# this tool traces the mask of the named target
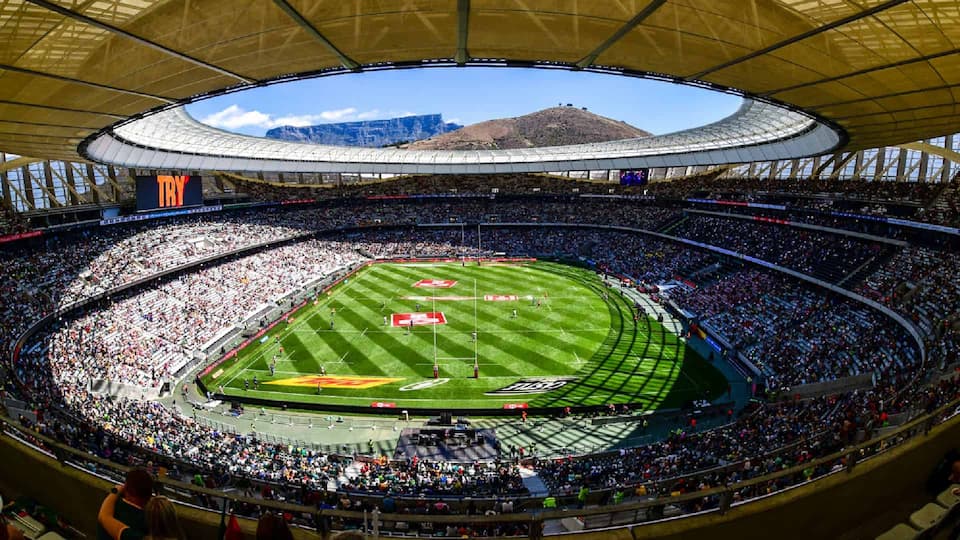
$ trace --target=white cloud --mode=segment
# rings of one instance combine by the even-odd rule
[[[444,122],[447,123],[462,124],[462,122],[460,118],[451,118],[449,119],[445,119]]]
[[[357,115],[357,120],[368,120],[377,118],[381,115],[379,109],[373,109],[373,110],[362,112]]]
[[[276,116],[256,110],[248,111],[235,104],[222,110],[203,117],[200,121],[213,127],[235,130],[245,128],[254,128],[269,129],[281,126],[289,126],[300,127],[329,122],[338,122],[356,120],[368,120],[380,118],[411,115],[414,113],[386,114],[377,109],[361,111],[354,107],[350,107],[326,111],[315,114],[291,114],[280,116]]]
[[[357,113],[357,109],[352,107],[347,108],[321,112],[318,116],[327,121],[336,121],[345,120],[353,117]]]

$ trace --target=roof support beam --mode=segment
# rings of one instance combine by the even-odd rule
[[[47,78],[73,84],[81,85],[87,87],[151,99],[171,104],[175,103],[174,99],[147,93],[110,86],[92,82],[28,69],[6,64],[0,64],[0,70],[4,70],[43,78]]]
[[[591,66],[600,55],[640,24],[666,2],[666,0],[652,0],[646,7],[639,12],[612,35],[582,59],[576,63],[577,68],[583,69]]]
[[[960,153],[957,152],[951,149],[942,147],[921,141],[916,142],[897,145],[901,148],[936,155],[946,160],[951,161],[956,163],[960,163]]]
[[[92,167],[87,164],[72,162],[64,162],[73,172],[73,177],[75,178],[79,177],[86,186],[87,193],[91,194],[94,203],[100,203],[100,188],[92,179]]]
[[[956,48],[949,50],[943,51],[919,57],[902,60],[897,62],[870,67],[835,76],[781,88],[764,92],[761,95],[765,97],[802,88],[823,84],[870,73],[905,66],[916,63],[924,62],[960,53],[960,48]]]
[[[119,120],[124,120],[128,117],[111,113],[68,108],[55,106],[32,103],[21,102],[9,100],[0,100],[0,104],[9,105],[38,108],[62,112],[86,114],[103,116],[107,116]]]
[[[6,186],[13,190],[14,193],[28,210],[36,210],[36,207],[32,199],[27,197],[27,196],[8,175]],[[21,171],[20,179],[21,185],[25,191],[29,188],[28,180],[24,177],[23,171]],[[12,208],[16,209],[18,205],[15,204],[12,197],[9,202]]]
[[[857,160],[862,159],[857,156],[860,156],[862,151],[858,151],[854,152],[851,152],[844,157],[838,161],[834,169],[828,177],[828,179],[838,179],[843,172],[850,161],[856,158]]]
[[[360,70],[360,64],[350,58],[319,32],[315,26],[311,23],[286,0],[274,0],[274,3],[304,30],[325,47],[338,58],[343,67],[352,70]]]
[[[245,84],[253,84],[259,81],[249,78],[167,47],[133,34],[122,29],[53,3],[47,0],[25,0],[31,3],[64,16],[101,29],[161,52],[168,55],[235,79]]]
[[[813,36],[881,12],[904,3],[910,0],[889,0],[868,9],[837,20],[786,39],[750,53],[723,63],[687,77],[684,80],[694,80],[701,79],[707,75],[769,53],[781,48],[806,39]]]
[[[833,154],[830,158],[825,161],[818,167],[815,170],[811,177],[815,179],[819,179],[821,174],[826,171],[829,166],[837,162],[842,158],[842,154],[838,152]]]
[[[12,160],[0,163],[0,173],[8,171],[37,162],[44,161],[41,159],[22,156]]]
[[[470,57],[467,49],[469,29],[470,0],[458,0],[458,41],[457,50],[455,56],[455,60],[458,66],[464,66]]]

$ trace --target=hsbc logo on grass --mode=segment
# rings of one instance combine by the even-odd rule
[[[429,312],[425,313],[396,313],[392,314],[392,327],[403,327],[429,325],[446,324],[446,320],[445,315],[441,312]]]
[[[505,387],[485,393],[485,395],[519,395],[544,393],[560,389],[577,379],[572,377],[546,379],[538,378],[526,378],[511,384]]]
[[[443,384],[449,381],[449,378],[440,378],[436,379],[430,379],[415,383],[409,384],[398,389],[402,392],[422,390]]]
[[[428,288],[450,288],[454,287],[458,282],[454,280],[447,280],[425,279],[426,280],[421,280],[413,284],[413,287]]]

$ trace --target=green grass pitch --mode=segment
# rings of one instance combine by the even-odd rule
[[[289,403],[306,402],[369,407],[375,401],[393,403],[399,408],[500,408],[507,403],[527,403],[532,408],[633,403],[650,410],[680,406],[685,400],[718,397],[727,387],[722,375],[654,319],[645,316],[635,323],[631,303],[604,285],[595,272],[567,265],[541,261],[518,263],[385,263],[368,266],[291,315],[289,322],[281,322],[261,340],[254,341],[204,379],[211,391],[223,386],[227,395],[258,397]],[[504,395],[488,394],[528,378],[569,379],[559,388],[545,393]],[[446,324],[394,327],[393,313],[443,312]],[[419,280],[451,280],[457,283],[449,288],[413,287]],[[488,295],[517,296],[516,300],[490,301]],[[315,377],[327,373],[319,393]],[[441,381],[433,381],[433,366],[437,364]],[[479,369],[479,378],[473,378],[475,362]],[[274,376],[268,369],[276,357]],[[260,383],[256,390],[252,382],[255,375]],[[300,379],[302,386],[290,385]]]

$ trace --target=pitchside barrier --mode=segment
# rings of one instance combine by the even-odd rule
[[[830,381],[826,381],[793,386],[781,392],[779,396],[780,400],[806,399],[828,395],[846,393],[856,390],[875,387],[873,372],[864,374],[844,377]]]
[[[672,492],[680,477],[626,487],[627,503],[610,505],[611,490],[591,490],[584,508],[578,508],[575,494],[548,495],[554,509],[545,509],[545,497],[513,497],[502,493],[498,498],[452,496],[446,500],[452,515],[387,514],[325,509],[241,496],[220,491],[162,477],[156,479],[157,493],[170,497],[181,507],[178,513],[189,527],[215,527],[221,512],[249,505],[257,514],[268,510],[291,515],[294,525],[325,536],[335,531],[355,529],[377,536],[435,537],[448,523],[476,528],[498,524],[525,524],[524,536],[534,540],[554,535],[543,531],[563,530],[562,521],[576,518],[584,531],[608,531],[625,526],[626,537],[676,534],[678,529],[696,533],[696,538],[715,538],[718,524],[768,532],[770,512],[786,513],[793,519],[808,519],[807,510],[822,514],[825,506],[839,505],[847,522],[830,519],[809,523],[794,533],[782,531],[781,538],[830,537],[876,512],[876,504],[884,504],[885,490],[897,497],[923,483],[926,472],[955,442],[960,425],[959,399],[882,436],[802,464],[730,485],[688,493]],[[6,436],[0,439],[0,455],[14,462],[29,462],[29,466],[9,471],[9,480],[21,486],[29,495],[42,501],[62,496],[65,489],[82,490],[66,500],[93,500],[122,478],[128,468],[62,444],[18,425],[8,417],[0,417],[0,427]],[[89,505],[65,505],[67,518],[83,524],[90,521]],[[489,516],[482,513],[504,498],[514,501],[514,512]],[[157,456],[154,465],[166,467],[175,462],[185,474],[197,471],[191,464]],[[381,505],[381,497],[367,493],[346,493],[352,498]],[[701,507],[692,503],[706,499],[718,505],[686,515],[686,509]],[[397,496],[397,504],[413,507],[421,496]],[[682,477],[685,486],[697,486],[698,474]],[[264,485],[283,486],[250,478],[253,491]],[[820,526],[834,527],[833,534],[809,529]],[[903,475],[902,470],[922,471],[914,475]],[[790,491],[788,498],[779,499],[777,494]],[[813,503],[816,509],[798,510]],[[430,494],[429,501],[441,499]],[[476,511],[467,516],[467,507]],[[889,489],[877,489],[878,483]]]
[[[243,335],[248,337],[270,322],[278,319],[282,312],[275,303],[265,303],[258,307],[241,321],[240,325],[244,327]]]
[[[704,407],[659,409],[655,411],[639,415],[619,415],[598,417],[591,419],[590,424],[600,426],[621,423],[641,423],[645,418],[649,421],[658,420],[664,420],[670,422],[675,422],[682,419],[684,420],[692,414],[698,417],[717,417],[726,415],[731,408],[735,406],[733,401],[708,405]],[[681,426],[687,422],[680,422]]]
[[[227,345],[242,335],[243,327],[239,325],[231,325],[223,329],[210,340],[200,346],[200,351],[204,356],[203,360],[225,353],[227,348],[233,348]]]
[[[709,323],[699,322],[698,325],[707,335],[725,350],[730,352],[724,358],[731,366],[745,378],[751,377],[757,382],[762,381],[765,377],[761,370],[757,367],[730,343],[722,334],[712,327]],[[669,306],[676,307],[672,300],[667,302]]]

